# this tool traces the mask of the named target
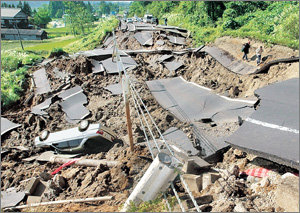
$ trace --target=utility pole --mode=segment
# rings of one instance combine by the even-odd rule
[[[19,28],[18,30],[16,22],[12,22],[14,23],[14,26],[18,33],[20,43],[23,51],[24,51],[24,48],[22,43],[21,38],[19,31]]]
[[[130,111],[129,98],[128,98],[130,91],[129,84],[129,80],[126,74],[126,71],[122,62],[121,59],[117,46],[116,39],[114,31],[113,30],[114,46],[112,57],[112,60],[113,62],[115,57],[116,59],[117,65],[119,73],[120,81],[118,81],[122,83],[123,97],[125,105],[125,110],[127,125],[127,130],[129,138],[130,148],[131,151],[133,152],[134,147],[133,142],[132,125],[130,117]],[[122,72],[124,72],[123,76],[122,73]]]

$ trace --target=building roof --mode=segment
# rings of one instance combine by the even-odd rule
[[[43,30],[39,30],[27,29],[19,29],[20,36],[21,35],[42,35],[43,33],[47,33]],[[18,34],[18,31],[15,29],[10,29],[2,28],[1,30],[1,34]]]
[[[12,18],[16,16],[17,14],[21,12],[22,13],[27,16],[26,14],[22,12],[20,8],[1,8],[1,17],[5,17]]]

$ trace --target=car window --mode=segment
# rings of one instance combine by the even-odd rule
[[[69,147],[71,148],[79,146],[82,140],[83,139],[77,139],[75,140],[69,141]]]
[[[79,146],[82,140],[83,139],[76,139],[74,140],[68,141],[55,144],[53,144],[54,146],[60,149],[69,148],[73,148]]]

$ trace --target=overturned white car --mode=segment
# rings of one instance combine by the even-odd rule
[[[109,150],[115,143],[119,141],[116,134],[108,128],[100,124],[90,124],[85,120],[80,123],[79,127],[73,128],[52,133],[48,131],[44,131],[40,136],[35,138],[35,147],[52,147],[60,153],[92,153],[105,152]]]

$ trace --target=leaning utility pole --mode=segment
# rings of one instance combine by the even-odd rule
[[[122,83],[123,97],[125,105],[125,109],[127,124],[127,128],[129,139],[130,146],[130,150],[133,152],[134,147],[133,142],[132,125],[130,117],[130,110],[129,101],[128,97],[130,92],[129,85],[129,80],[127,74],[126,76],[126,71],[123,64],[120,56],[119,51],[117,47],[116,39],[114,31],[113,30],[114,46],[112,57],[113,62],[115,57],[119,73],[120,81],[118,81]],[[122,72],[124,72],[124,75],[122,75]]]
[[[22,43],[21,38],[19,31],[19,29],[17,27],[16,21],[15,23],[13,23],[16,30],[17,30],[20,43],[23,51],[24,51],[24,48]]]

